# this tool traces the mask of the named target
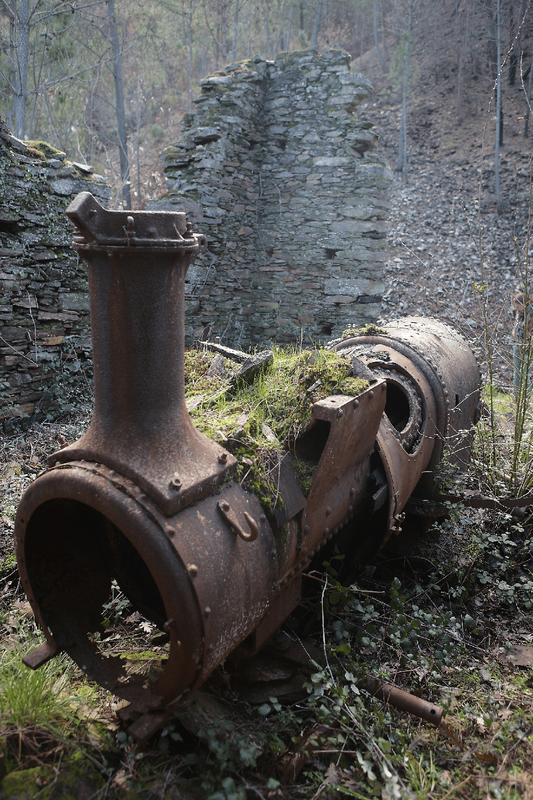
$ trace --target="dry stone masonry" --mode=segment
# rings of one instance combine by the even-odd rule
[[[107,205],[111,193],[101,177],[91,174],[91,168],[66,161],[64,154],[42,143],[25,143],[12,137],[0,117],[0,426],[9,433],[19,419],[41,418],[49,406],[66,402],[66,383],[75,388],[76,380],[86,380],[83,370],[83,355],[90,350],[89,309],[86,268],[71,249],[72,228],[64,213],[65,207],[78,192],[89,190]]]
[[[169,192],[152,207],[186,211],[195,229],[208,235],[209,249],[188,271],[186,333],[190,342],[206,328],[232,346],[296,341],[322,341],[339,335],[344,329],[376,320],[382,295],[390,172],[372,152],[376,138],[369,126],[360,124],[354,114],[357,105],[372,92],[367,78],[350,72],[350,57],[345,51],[280,53],[273,63],[256,56],[203,80],[195,111],[185,116],[183,138],[162,153]]]

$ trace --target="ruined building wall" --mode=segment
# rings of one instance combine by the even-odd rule
[[[64,213],[66,206],[78,192],[90,190],[106,206],[111,194],[102,177],[90,174],[89,168],[67,162],[64,154],[38,142],[34,148],[12,137],[0,117],[0,428],[9,433],[17,419],[42,418],[50,406],[66,404],[69,386],[75,393],[76,381],[85,381],[83,355],[90,350],[89,314],[87,271],[71,247],[72,227]]]
[[[189,342],[198,336],[205,326],[232,346],[297,341],[322,341],[338,335],[348,327],[359,326],[378,318],[381,300],[390,172],[372,152],[377,137],[353,113],[372,90],[364,75],[350,73],[350,55],[336,49],[319,53],[309,50],[279,55],[273,63],[256,57],[203,80],[195,112],[185,116],[183,138],[162,153],[169,192],[152,207],[186,211],[194,229],[208,236],[208,252],[196,260],[188,273],[186,330]]]

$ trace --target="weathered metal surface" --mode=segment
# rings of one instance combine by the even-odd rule
[[[184,401],[184,282],[188,264],[205,242],[190,230],[183,214],[105,211],[85,192],[66,210],[78,229],[73,244],[89,265],[96,405],[90,427],[79,441],[52,455],[49,470],[34,481],[22,499],[16,518],[15,543],[21,581],[48,641],[24,660],[35,669],[62,649],[94,680],[131,704],[120,715],[134,721],[131,734],[142,741],[164,720],[170,706],[200,686],[218,664],[239,647],[240,656],[256,652],[300,602],[302,574],[324,545],[337,535],[337,545],[359,558],[371,557],[392,532],[400,533],[408,497],[432,498],[433,483],[420,477],[436,465],[444,447],[458,443],[453,455],[459,467],[466,460],[479,394],[479,371],[467,344],[439,322],[417,320],[390,324],[387,334],[359,337],[338,343],[335,349],[352,356],[354,373],[368,378],[371,386],[357,397],[331,396],[314,404],[312,422],[295,445],[295,454],[316,469],[307,499],[302,493],[290,454],[283,456],[270,472],[282,507],[267,514],[256,497],[233,480],[236,458],[194,428]],[[157,678],[128,673],[124,660],[106,654],[104,618],[113,579],[140,613],[170,636],[168,655]]]
[[[17,554],[22,582],[32,606],[39,608],[51,641],[60,649],[65,650],[88,676],[133,704],[131,709],[143,713],[161,706],[199,686],[225,657],[253,631],[267,612],[277,589],[277,551],[272,531],[256,498],[234,484],[169,518],[137,485],[101,464],[75,462],[54,468],[33,483],[19,507],[19,526],[28,522],[23,537],[17,536]],[[163,672],[153,684],[139,682],[139,676],[128,677],[122,659],[108,657],[90,635],[103,631],[103,605],[109,600],[111,578],[115,578],[130,601],[147,618],[170,634],[170,651]],[[216,506],[227,501],[240,515],[247,513],[259,522],[259,535],[253,543],[236,537]]]
[[[436,410],[435,424],[438,432],[428,469],[433,470],[440,460],[445,447],[449,463],[463,466],[468,462],[473,431],[473,424],[479,420],[480,378],[479,368],[468,342],[458,333],[441,321],[419,317],[407,317],[387,324],[385,333],[367,335],[345,340],[335,345],[337,352],[349,353],[364,361],[370,368],[377,363],[383,368],[388,368],[387,350],[394,353],[393,361],[403,355],[407,360],[406,374],[422,373],[429,384]]]
[[[236,459],[229,454],[222,458],[223,448],[194,428],[185,406],[183,360],[184,345],[183,308],[186,273],[192,256],[204,246],[203,238],[188,231],[184,215],[167,212],[121,212],[104,210],[89,193],[82,193],[66,210],[79,232],[73,245],[88,262],[95,391],[95,407],[90,427],[82,439],[52,455],[50,463],[87,460],[105,464],[138,484],[170,515],[220,486],[236,466]]]
[[[443,714],[443,708],[414,695],[383,682],[377,678],[369,677],[366,683],[366,687],[371,694],[399,709],[412,714],[438,727],[440,724]]]
[[[24,664],[30,668],[35,670],[42,666],[59,653],[59,649],[53,641],[46,641],[28,654],[22,659]]]
[[[402,488],[398,490],[389,479],[391,505],[399,493],[399,506],[403,507],[412,493],[419,497],[432,497],[436,491],[434,473],[445,451],[448,464],[464,468],[469,459],[474,425],[479,419],[481,377],[476,359],[466,340],[447,325],[437,320],[417,317],[409,317],[388,323],[385,332],[346,339],[334,345],[336,351],[357,358],[372,372],[385,378],[387,382],[387,402],[383,424],[380,430],[382,442],[380,453],[388,452],[392,434],[396,437],[405,453],[416,456],[419,471],[417,480],[414,458],[404,458],[397,448],[395,472],[397,479],[401,476]],[[413,419],[419,434],[413,439]],[[391,519],[398,510],[391,508]],[[416,425],[417,416],[421,424]]]

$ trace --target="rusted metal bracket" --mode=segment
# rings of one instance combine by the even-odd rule
[[[333,530],[353,511],[356,498],[361,495],[367,479],[369,462],[386,401],[385,381],[380,382],[361,393],[358,397],[332,396],[313,404],[313,421],[297,446],[297,454],[305,448],[310,448],[314,435],[320,431],[321,423],[329,424],[329,432],[325,446],[322,452],[303,514],[304,543],[309,551],[324,539],[333,535]]]
[[[59,654],[62,650],[52,640],[48,640],[28,653],[22,660],[25,665],[34,670],[35,670],[42,666],[52,658]]]

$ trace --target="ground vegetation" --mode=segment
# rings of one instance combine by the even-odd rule
[[[18,582],[11,541],[14,514],[21,493],[44,467],[49,453],[78,437],[89,421],[90,395],[64,416],[1,440],[1,592],[2,658],[0,664],[0,790],[3,797],[198,798],[216,800],[308,798],[533,798],[533,692],[532,677],[533,533],[529,510],[476,510],[450,504],[446,520],[420,535],[397,539],[346,585],[339,581],[343,554],[334,555],[313,574],[305,610],[308,627],[292,619],[284,634],[310,654],[302,693],[288,698],[289,674],[268,683],[263,701],[252,704],[236,691],[230,668],[222,666],[202,692],[177,712],[144,748],[138,748],[117,722],[115,700],[92,685],[67,661],[56,661],[28,677],[19,656],[41,639]],[[502,62],[498,63],[496,2],[352,3],[350,18],[342,5],[321,3],[318,44],[344,45],[375,83],[376,93],[362,111],[378,127],[382,150],[396,164],[401,120],[405,113],[403,160],[395,180],[384,318],[415,312],[436,314],[461,328],[477,348],[486,379],[485,413],[478,428],[471,471],[465,479],[443,471],[451,495],[473,490],[498,500],[531,493],[531,449],[533,438],[529,374],[531,342],[524,332],[517,386],[513,392],[512,296],[530,282],[531,154],[527,130],[531,81],[531,10],[528,2],[500,3]],[[130,144],[137,142],[139,184],[133,179],[133,203],[141,206],[162,187],[154,154],[179,131],[178,117],[193,97],[195,76],[243,55],[242,42],[266,55],[310,41],[320,5],[180,4],[168,3],[152,23],[179,22],[183,77],[160,36],[167,67],[153,58],[159,77],[137,83],[135,69],[125,69]],[[154,630],[116,589],[109,601],[109,646],[131,663],[157,664],[164,655]],[[114,90],[112,73],[101,63],[108,94],[93,80],[90,108],[99,108],[98,124],[77,95],[89,135],[76,133],[83,160],[99,160],[113,174],[119,175],[114,111],[108,100]],[[372,698],[364,687],[369,673],[444,706],[444,723],[435,729]],[[122,15],[123,63],[137,54]],[[36,126],[25,134],[63,144]],[[64,119],[72,121],[75,102],[68,94]],[[496,136],[499,148],[500,194],[496,186]],[[200,379],[188,399],[206,394]],[[74,131],[55,123],[71,143]],[[498,74],[502,112],[496,112]],[[261,8],[258,24],[248,13]]]

